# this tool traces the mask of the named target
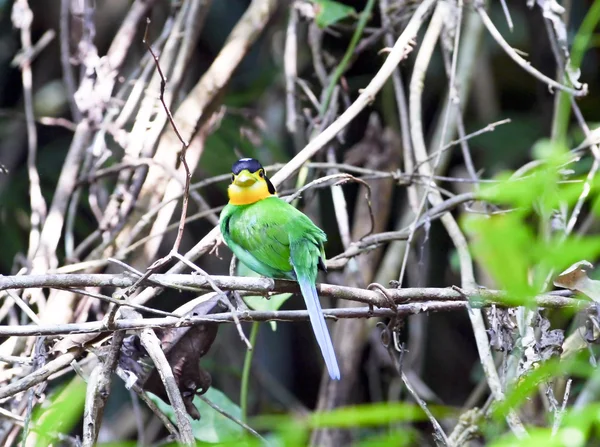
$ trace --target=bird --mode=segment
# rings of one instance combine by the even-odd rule
[[[318,227],[302,212],[277,196],[277,192],[260,162],[252,158],[241,158],[232,165],[231,183],[228,187],[228,195],[229,201],[220,214],[219,225],[224,241],[238,259],[250,269],[261,275],[272,278],[297,281],[306,304],[311,325],[325,362],[330,377],[334,380],[340,380],[340,371],[331,339],[322,310],[316,288],[318,268],[325,270],[325,259],[324,244],[327,239],[325,232]]]

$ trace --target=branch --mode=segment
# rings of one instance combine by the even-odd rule
[[[417,8],[380,69],[372,80],[347,110],[335,121],[315,138],[299,153],[270,179],[276,187],[289,177],[328,143],[355,118],[363,110],[373,102],[377,94],[385,84],[398,65],[406,55],[406,49],[412,39],[416,37],[418,31],[436,0],[424,0]]]
[[[385,295],[373,290],[329,284],[319,283],[316,288],[320,296],[355,301],[378,307],[390,307],[390,299],[396,304],[402,304],[411,301],[419,302],[433,300],[451,301],[480,300],[484,302],[500,304],[510,296],[501,291],[488,289],[418,288],[384,288]],[[215,286],[224,291],[240,290],[255,294],[268,295],[272,293],[301,293],[296,281],[276,280],[269,278],[221,276],[214,275],[209,277],[190,274],[153,274],[143,283],[147,286],[157,285],[178,290],[205,291],[212,291]],[[127,288],[136,282],[137,278],[124,274],[49,274],[38,275],[0,276],[0,290],[35,288],[108,287]],[[557,294],[546,294],[535,297],[541,307],[574,307],[580,309],[585,308],[589,303],[588,301],[561,296]]]
[[[75,349],[49,362],[45,365],[34,372],[7,385],[3,385],[0,389],[0,399],[12,396],[18,393],[26,390],[45,380],[51,375],[68,365],[79,356],[82,351],[81,349]],[[6,328],[10,326],[3,326]]]
[[[275,186],[280,184],[300,168],[303,163],[307,161],[319,151],[355,118],[364,109],[373,102],[376,95],[381,89],[405,55],[405,50],[410,41],[414,38],[436,0],[425,0],[418,7],[384,63],[376,75],[351,106],[335,121],[312,141],[280,170],[271,179]],[[193,260],[205,253],[215,244],[220,233],[219,228],[215,227],[207,235],[185,254],[186,258]],[[149,288],[136,297],[135,302],[139,304],[146,302],[158,293],[160,289]],[[170,273],[178,273],[184,270],[185,264],[179,263],[169,270]]]
[[[112,379],[112,375],[117,365],[121,347],[125,334],[123,331],[117,331],[112,338],[108,354],[105,360],[95,367],[92,372],[88,381],[84,413],[83,436],[82,447],[91,447],[96,444],[103,416],[105,406],[109,396]]]
[[[179,431],[179,441],[183,444],[189,446],[196,445],[190,422],[183,401],[182,397],[170,365],[161,347],[160,341],[154,332],[148,328],[140,333],[140,337],[142,344],[152,359],[157,370],[164,385],[171,405],[174,411]]]
[[[489,33],[503,49],[512,60],[516,62],[519,66],[539,80],[547,84],[549,88],[561,90],[569,94],[577,97],[586,96],[588,92],[587,84],[582,84],[582,88],[578,90],[569,87],[559,83],[548,77],[533,67],[532,67],[530,63],[521,57],[506,41],[494,25],[481,3],[479,1],[476,5],[476,9]]]
[[[411,134],[415,156],[417,164],[422,163],[419,170],[422,174],[429,175],[432,181],[428,183],[420,208],[424,208],[426,198],[434,206],[442,204],[440,192],[430,186],[434,183],[432,178],[435,167],[428,162],[423,163],[428,157],[423,130],[421,103],[425,75],[435,46],[443,27],[443,19],[447,13],[447,4],[439,3],[423,40],[416,59],[412,77],[410,83],[410,93],[409,97]],[[498,373],[495,366],[489,344],[483,316],[479,309],[470,309],[469,314],[481,363],[489,386],[495,400],[500,401],[504,400],[504,394]],[[462,286],[468,290],[476,286],[473,268],[473,263],[466,239],[452,214],[447,213],[440,218],[457,251],[459,259]],[[527,435],[521,422],[515,412],[511,411],[506,419],[514,434],[521,438]]]
[[[231,312],[216,314],[209,317],[173,318],[174,317],[118,320],[109,326],[103,321],[63,324],[50,324],[30,326],[0,326],[0,336],[60,335],[89,333],[112,332],[119,330],[136,330],[150,328],[161,328],[186,327],[209,323],[221,324],[234,322],[234,316],[241,321],[252,322],[279,321],[283,322],[302,321],[308,320],[308,312],[304,310],[293,310],[289,311],[248,311],[236,314]],[[361,307],[329,309],[323,309],[325,317],[336,319],[343,318],[348,319],[357,318],[388,317],[413,315],[425,312],[444,312],[465,309],[473,309],[469,301],[447,300],[425,300],[411,303],[397,305],[394,309],[386,308],[374,309],[370,307]],[[543,308],[542,302],[551,308],[575,308],[579,310],[588,310],[589,303],[582,305],[575,300],[562,297],[540,297],[541,301],[537,303]],[[500,306],[507,305],[499,302],[486,301],[477,305],[482,306],[489,306],[493,304]],[[0,398],[6,397],[6,389],[1,389]],[[45,377],[49,376],[55,371],[50,371]]]

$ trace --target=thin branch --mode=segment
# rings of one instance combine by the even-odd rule
[[[410,109],[411,133],[416,161],[420,163],[427,158],[427,153],[423,131],[423,127],[421,115],[421,101],[424,77],[443,23],[442,19],[446,11],[447,5],[439,3],[433,17],[432,22],[425,35],[415,62],[415,66],[411,80],[409,101]],[[481,363],[491,390],[496,400],[500,401],[504,400],[504,394],[491,352],[482,313],[479,309],[470,309],[468,314],[471,321]],[[459,257],[462,287],[471,288],[476,286],[471,255],[465,237],[453,216],[449,213],[444,215],[441,219],[456,248]],[[515,434],[520,437],[526,436],[526,432],[521,422],[515,412],[511,411],[507,419],[508,423]],[[439,205],[442,200],[438,190],[428,187],[425,196],[434,206]],[[431,176],[434,170],[429,163],[423,163],[420,169],[421,173]]]
[[[286,128],[290,134],[295,135],[297,131],[298,121],[296,95],[297,61],[297,46],[298,48],[297,36],[298,14],[297,10],[292,6],[290,9],[286,33],[284,56],[284,66],[286,86]]]
[[[346,70],[354,53],[354,51],[362,34],[367,22],[371,17],[371,12],[375,4],[375,0],[368,0],[363,11],[362,11],[351,40],[341,61],[337,64],[324,93],[324,97],[321,106],[319,115],[323,117],[328,109],[330,101],[332,97],[334,88],[336,87],[341,77]]]
[[[185,182],[183,194],[183,200],[177,236],[172,248],[171,252],[178,252],[183,235],[187,213],[189,198],[189,194],[191,174],[186,158],[186,153],[190,143],[183,138],[173,118],[173,116],[165,100],[165,90],[167,81],[160,66],[159,60],[148,41],[147,36],[150,21],[147,17],[147,23],[143,41],[152,56],[158,73],[160,77],[160,101],[167,116],[170,124],[181,145],[179,156],[181,162],[184,167],[185,173]],[[173,256],[169,255],[153,264],[148,270],[155,271],[163,265],[170,261]]]
[[[502,35],[497,29],[486,12],[481,1],[477,1],[475,7],[489,33],[496,41],[513,61],[515,61],[519,66],[539,80],[545,83],[551,88],[560,90],[577,97],[585,96],[588,92],[587,84],[582,84],[581,89],[577,90],[564,85],[546,76],[536,69],[532,67],[530,63],[524,59],[508,44]]]
[[[80,121],[82,117],[81,113],[74,98],[77,88],[71,65],[70,36],[70,22],[71,18],[70,11],[70,6],[73,0],[61,0],[60,25],[60,58],[61,62],[63,79],[66,89],[66,94],[69,104],[72,118],[76,123]]]
[[[212,315],[208,317],[177,318],[169,317],[164,318],[126,319],[116,320],[110,327],[103,321],[96,321],[81,323],[55,324],[49,324],[37,326],[0,326],[0,336],[60,335],[69,334],[108,333],[118,330],[137,330],[149,328],[165,328],[194,326],[209,323],[219,324],[234,323],[234,313],[229,312]],[[467,300],[425,300],[396,305],[394,309],[385,308],[373,309],[373,305],[366,307],[356,307],[337,309],[324,309],[323,314],[328,318],[362,319],[363,318],[405,316],[428,312],[446,312],[474,308]],[[291,311],[247,311],[236,316],[240,321],[253,322],[279,321],[283,322],[304,321],[308,320],[308,312],[304,310],[293,310]],[[593,307],[588,303],[562,297],[550,296],[540,296],[536,302],[537,306],[552,308],[571,308],[577,311],[594,311]],[[43,380],[56,371],[48,372],[45,378],[36,373],[34,378],[29,378],[27,384],[10,384],[11,388],[0,390],[0,398],[6,397],[18,393]],[[499,301],[483,301],[477,305],[483,307],[494,305],[500,307],[509,305],[505,302]]]
[[[410,173],[414,171],[414,158],[413,154],[408,115],[408,108],[402,75],[398,66],[392,73],[392,81],[396,98],[396,104],[398,111],[401,132],[404,169],[405,173]],[[389,0],[380,0],[379,6],[383,28],[389,29],[385,34],[384,42],[389,47],[394,46],[394,36],[391,27],[391,20],[388,14],[389,7]],[[416,212],[418,204],[418,196],[416,188],[410,186],[407,191],[408,200],[411,208]]]
[[[405,57],[407,44],[414,38],[429,12],[430,8],[435,4],[437,0],[424,0],[418,7],[381,68],[369,84],[361,93],[355,102],[333,123],[329,126],[314,139],[298,154],[270,179],[277,187],[334,138],[365,108],[374,101],[376,95],[383,86],[398,64]],[[185,255],[186,259],[194,260],[208,251],[214,246],[220,234],[219,228],[215,227],[207,234],[191,249]],[[156,288],[147,288],[135,298],[135,303],[142,303],[147,301],[161,290]],[[178,273],[184,270],[185,264],[180,262],[170,269],[168,273]]]
[[[83,441],[82,445],[85,447],[91,447],[96,444],[103,416],[105,406],[109,396],[112,379],[112,374],[116,367],[121,351],[121,346],[125,336],[125,331],[118,331],[113,334],[110,347],[107,355],[103,362],[94,368],[88,381],[84,411],[83,436]]]
[[[140,339],[144,347],[152,359],[163,383],[171,405],[174,411],[179,431],[179,440],[183,445],[192,446],[196,445],[188,415],[185,409],[181,394],[170,365],[161,347],[160,341],[154,332],[149,329],[143,329],[140,334]]]
[[[38,141],[34,113],[32,85],[33,78],[31,67],[31,61],[34,56],[32,51],[31,26],[33,15],[27,0],[18,0],[13,6],[12,15],[13,25],[20,29],[23,57],[19,64],[22,74],[23,94],[25,111],[28,142],[27,168],[29,179],[29,189],[31,212],[30,221],[31,227],[29,239],[28,257],[31,261],[40,244],[41,230],[47,215],[47,205],[41,191],[40,180],[36,165],[37,149]]]
[[[406,54],[406,49],[410,41],[416,37],[418,31],[428,15],[431,8],[438,0],[424,0],[417,8],[380,69],[367,86],[361,92],[358,98],[342,113],[338,119],[325,129],[279,171],[271,179],[275,186],[279,185],[301,167],[307,161],[323,148],[363,110],[374,101],[376,96]],[[219,232],[213,231],[206,236],[197,246],[201,246],[213,240]]]
[[[153,274],[144,282],[145,286],[169,287],[178,290],[203,291],[212,291],[216,286],[220,291],[241,290],[255,294],[268,295],[274,293],[300,293],[298,282],[255,277],[237,277],[212,275],[209,280],[206,276],[191,274]],[[41,275],[0,276],[0,290],[31,288],[111,287],[126,288],[134,284],[138,279],[126,274],[48,274]],[[450,288],[387,288],[385,293],[397,303],[412,301],[443,300],[457,301],[476,298],[493,302],[506,300],[511,297],[502,291],[480,288],[468,288],[457,290]],[[318,295],[360,302],[379,307],[388,307],[389,301],[376,291],[331,284],[317,283]],[[544,294],[535,298],[541,307],[559,307],[572,306],[583,309],[590,302],[585,300],[565,297],[558,294]],[[0,332],[10,326],[0,327]],[[30,326],[30,331],[35,331],[35,327]]]
[[[163,424],[166,429],[176,438],[179,436],[177,429],[170,420],[158,407],[154,402],[137,383],[133,383],[130,387],[136,394],[157,417]],[[116,369],[116,374],[125,382],[125,386],[129,388],[130,375],[119,366]]]
[[[9,384],[4,385],[0,390],[0,399],[3,399],[24,391],[42,382],[54,373],[67,366],[81,354],[82,349],[73,349],[72,351],[68,352],[49,362],[34,372]]]
[[[263,443],[263,444],[268,445],[267,441],[257,432],[241,420],[235,417],[218,406],[203,395],[200,395],[199,398],[216,411],[225,417],[229,419],[240,426],[251,434]]]

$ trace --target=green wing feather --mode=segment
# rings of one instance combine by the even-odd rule
[[[227,205],[221,215],[221,231],[227,244],[238,258],[256,272],[269,277],[294,279],[294,268],[291,262],[290,247],[293,242],[304,241],[316,249],[314,257],[302,258],[302,267],[309,268],[317,265],[320,256],[324,258],[323,244],[326,240],[326,234],[320,229],[304,214],[286,202],[276,197],[270,197],[250,205]]]

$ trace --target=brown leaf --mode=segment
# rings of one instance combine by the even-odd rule
[[[557,277],[554,281],[555,286],[577,291],[587,296],[596,302],[600,302],[600,281],[591,279],[587,275],[588,270],[593,268],[593,265],[587,261],[580,261],[571,266]]]
[[[216,337],[218,324],[207,323],[189,327],[179,327],[154,330],[161,341],[162,348],[171,367],[187,411],[193,419],[200,419],[200,414],[193,403],[194,395],[199,394],[204,394],[211,385],[212,380],[210,374],[200,366],[200,360],[209,350]],[[146,370],[144,362],[148,362],[147,355],[136,336],[130,338],[123,344],[119,365],[125,370],[142,378],[142,388],[153,393],[165,401],[170,402],[162,381],[156,369],[152,365],[150,371]],[[210,299],[194,306],[185,316],[190,317],[209,315],[221,311],[218,296],[215,295]]]

